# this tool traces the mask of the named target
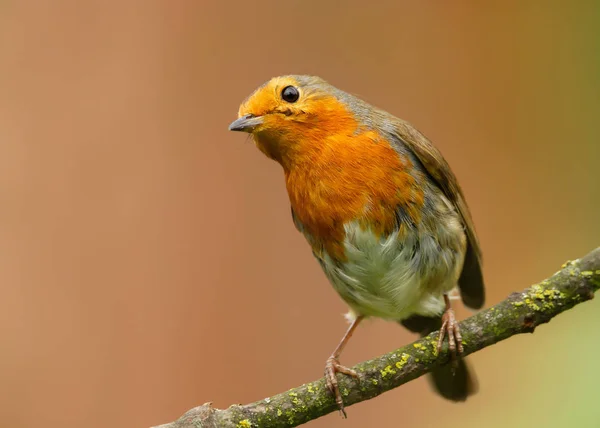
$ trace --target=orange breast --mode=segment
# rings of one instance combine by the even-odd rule
[[[423,193],[416,183],[421,174],[414,169],[410,159],[400,156],[394,148],[375,131],[364,130],[354,133],[343,132],[330,135],[316,135],[304,134],[311,140],[299,141],[298,147],[306,146],[306,150],[297,150],[292,167],[285,168],[287,189],[294,213],[316,254],[321,255],[323,248],[334,260],[345,261],[343,243],[345,235],[344,224],[353,221],[358,221],[362,227],[369,227],[376,233],[383,236],[393,231],[397,224],[397,214],[400,209],[414,222],[418,224],[423,203]]]

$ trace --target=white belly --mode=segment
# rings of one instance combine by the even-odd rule
[[[369,230],[364,230],[355,222],[345,225],[346,235],[344,243],[347,260],[342,263],[335,262],[326,253],[319,260],[324,271],[338,293],[348,303],[354,315],[373,316],[390,320],[403,320],[414,314],[433,316],[441,314],[444,309],[443,295],[455,287],[461,270],[464,258],[464,233],[459,222],[450,221],[445,225],[438,224],[434,234],[412,229],[400,239],[397,231],[385,238],[379,238]]]

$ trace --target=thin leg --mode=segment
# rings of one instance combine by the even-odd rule
[[[343,402],[336,377],[336,373],[342,373],[353,377],[358,378],[358,374],[353,370],[339,364],[339,360],[338,359],[357,326],[363,318],[363,316],[358,316],[352,323],[346,332],[344,336],[336,348],[326,362],[325,373],[326,382],[329,389],[335,397],[340,411],[345,418],[347,416],[345,411]]]
[[[458,358],[464,351],[462,343],[462,338],[460,333],[460,329],[453,310],[451,307],[449,296],[444,294],[446,309],[442,317],[442,321],[443,323],[439,333],[439,338],[437,348],[439,354],[441,353],[443,342],[446,335],[448,336],[448,347],[454,367],[458,365]]]

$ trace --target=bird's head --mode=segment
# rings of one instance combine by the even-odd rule
[[[273,78],[255,90],[241,105],[238,114],[238,119],[230,124],[229,130],[246,132],[251,134],[257,146],[264,154],[280,163],[287,170],[301,158],[305,158],[318,149],[329,140],[341,139],[353,134],[359,126],[351,105],[357,99],[337,89],[318,77],[289,75]]]

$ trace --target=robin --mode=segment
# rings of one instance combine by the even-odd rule
[[[484,302],[481,252],[471,216],[461,189],[446,160],[425,136],[408,123],[335,87],[318,77],[297,75],[274,77],[254,91],[241,105],[237,119],[229,125],[230,130],[250,133],[258,149],[282,166],[294,224],[307,240],[315,257],[334,288],[349,307],[350,327],[327,361],[325,371],[327,384],[344,416],[344,407],[335,373],[358,377],[356,372],[340,364],[339,357],[358,324],[368,316],[399,322],[412,331],[424,335],[439,330],[438,353],[446,337],[454,364],[442,366],[432,372],[433,385],[442,396],[453,401],[463,401],[476,390],[476,380],[460,355],[464,352],[460,330],[450,303],[449,293],[458,285],[463,303],[473,309],[480,309]]]

